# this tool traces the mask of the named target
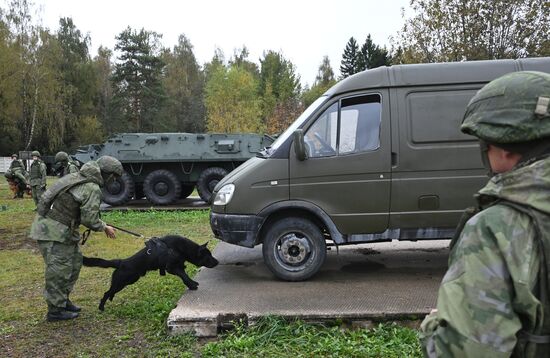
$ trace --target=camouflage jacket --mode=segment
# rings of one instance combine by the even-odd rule
[[[486,202],[488,198],[497,202],[477,214],[468,221],[450,255],[449,266],[439,290],[437,302],[437,311],[427,316],[421,325],[421,338],[424,354],[429,357],[521,357],[548,356],[549,345],[535,345],[518,339],[522,331],[541,335],[550,333],[542,331],[549,328],[548,298],[543,303],[539,300],[541,289],[540,278],[547,283],[548,275],[539,275],[539,270],[548,268],[538,243],[543,243],[546,248],[550,247],[550,157],[520,166],[511,171],[494,176],[479,193],[478,199]],[[520,204],[524,208],[536,213],[539,225],[534,224],[533,217],[498,200]]]
[[[103,182],[98,164],[94,161],[90,161],[83,166],[79,173],[69,174],[92,178],[94,182],[88,182],[74,186],[68,191],[80,205],[80,223],[90,229],[96,231],[100,231],[104,230],[106,224],[100,219],[99,213],[99,209],[101,201],[101,190],[100,186]],[[78,227],[72,228],[48,217],[44,217],[37,214],[31,228],[31,238],[35,240],[44,241],[74,242],[79,240],[79,236]]]
[[[30,176],[30,186],[38,186],[42,187],[46,186],[47,167],[42,160],[39,159],[32,162],[29,172]]]
[[[76,173],[79,172],[79,169],[77,165],[72,161],[68,161],[66,165],[63,166],[61,173],[61,177],[72,173]]]

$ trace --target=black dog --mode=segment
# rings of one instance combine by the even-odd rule
[[[198,283],[190,278],[185,271],[185,260],[199,267],[204,266],[210,268],[215,267],[218,263],[206,246],[206,244],[200,245],[184,237],[173,235],[160,238],[153,238],[147,241],[144,248],[129,258],[109,260],[98,258],[83,257],[83,265],[93,267],[116,268],[112,275],[111,286],[100,301],[99,308],[103,312],[105,303],[108,299],[112,300],[116,293],[120,291],[125,287],[136,282],[140,277],[145,275],[147,271],[155,270],[159,270],[160,275],[165,275],[166,272],[180,277],[185,285],[191,290],[196,290],[198,287]]]

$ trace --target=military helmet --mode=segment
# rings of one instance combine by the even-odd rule
[[[16,160],[18,157],[18,155],[14,153],[14,154],[11,155],[11,158],[14,158],[14,156]]]
[[[69,157],[67,153],[63,151],[59,151],[55,156],[55,162],[67,162],[69,159]]]
[[[32,151],[31,156],[35,157],[33,156],[41,157],[40,152],[38,151]]]
[[[462,132],[475,136],[490,143],[500,143],[507,144],[528,142],[550,137],[550,74],[533,71],[524,71],[507,74],[492,81],[479,90],[468,104],[461,128]]]
[[[103,156],[96,160],[102,173],[109,174],[113,173],[119,176],[121,176],[123,172],[123,168],[121,162],[117,159],[111,156]]]

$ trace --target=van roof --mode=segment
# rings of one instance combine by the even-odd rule
[[[472,83],[485,83],[510,72],[529,70],[546,72],[550,73],[550,57],[542,57],[538,58],[526,58],[515,60],[491,60],[460,62],[417,64],[398,65],[382,67],[364,71],[351,76],[341,81],[329,89],[325,94],[330,96],[339,93],[344,93],[368,88],[403,87],[409,86]]]

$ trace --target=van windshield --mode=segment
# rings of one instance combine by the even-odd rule
[[[272,153],[292,135],[295,130],[299,128],[312,113],[324,103],[328,96],[321,96],[316,100],[295,120],[272,144],[267,150],[268,155]]]

